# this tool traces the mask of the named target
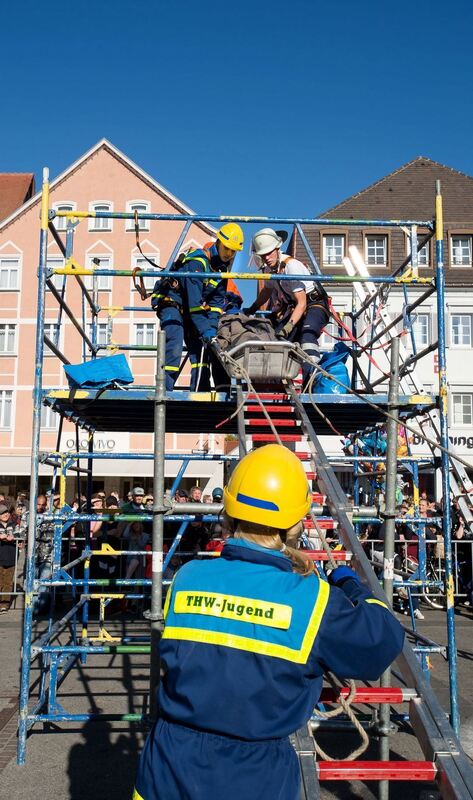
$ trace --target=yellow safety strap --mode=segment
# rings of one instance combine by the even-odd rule
[[[167,371],[179,371],[179,367],[175,366],[166,366],[163,368]]]
[[[211,306],[207,309],[213,312],[222,313],[223,313],[223,309],[219,307],[213,307]]]
[[[201,367],[209,367],[209,364],[204,362],[199,362],[201,363],[196,363],[191,365],[192,370],[193,369]]]

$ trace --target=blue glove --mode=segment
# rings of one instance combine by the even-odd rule
[[[360,582],[358,575],[350,568],[346,566],[341,566],[336,568],[329,574],[328,578],[328,582],[332,585],[338,585],[348,578],[354,579],[358,582]]]
[[[216,332],[210,329],[201,335],[201,338],[202,342],[206,345],[211,343],[214,338],[216,334]]]

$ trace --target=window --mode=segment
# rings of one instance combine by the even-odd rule
[[[0,354],[2,355],[15,353],[16,345],[16,324],[0,324]]]
[[[64,258],[57,256],[47,256],[47,267],[51,269],[62,268],[64,267]],[[52,275],[50,279],[56,289],[61,293],[66,277],[65,275]]]
[[[20,256],[0,257],[0,290],[14,290],[19,289]]]
[[[65,231],[67,227],[67,221],[68,221],[66,217],[54,217],[54,224],[57,231]],[[75,204],[71,203],[65,203],[61,204],[54,204],[54,209],[57,211],[71,211],[75,210]]]
[[[417,251],[417,262],[419,267],[429,267],[431,262],[430,261],[430,241]],[[409,256],[411,251],[410,246],[410,238],[408,235],[407,240],[407,253]],[[419,234],[419,240],[425,237],[421,234]]]
[[[51,323],[44,323],[44,335],[48,337],[56,347],[59,347],[59,340],[60,326],[57,322]],[[44,356],[49,356],[54,355],[53,351],[45,344],[44,347]],[[64,277],[62,276],[56,276],[59,277]]]
[[[41,408],[41,420],[40,425],[42,429],[57,429],[59,416],[53,409],[51,406],[47,406],[43,405]]]
[[[151,266],[146,260],[146,259],[140,256],[133,256],[133,264],[132,268],[137,268],[145,270],[150,270]],[[155,283],[157,279],[158,275],[156,277],[152,276],[145,276],[143,279],[144,284],[147,291],[152,291]],[[146,253],[146,254],[150,261],[154,264],[158,264],[159,260],[158,254],[153,254],[151,255]],[[137,291],[135,288],[132,282],[133,290]]]
[[[111,256],[104,256],[88,255],[86,263],[87,268],[108,269],[112,269],[112,261]],[[112,283],[112,276],[108,275],[97,275],[95,278],[98,291],[110,291]],[[87,289],[92,290],[93,288],[93,275],[85,275],[85,285]]]
[[[151,346],[149,345],[155,346],[156,342],[155,330],[156,330],[154,323],[136,323],[134,326],[134,340],[133,344]],[[137,351],[135,355],[139,352]]]
[[[6,390],[0,390],[0,429],[6,429],[11,427],[12,410],[13,400],[13,392]]]
[[[323,265],[343,265],[343,258],[345,254],[345,235],[330,235],[323,235]]]
[[[472,324],[471,326],[472,319],[470,314],[451,314],[451,346],[462,347],[471,347],[472,343]]]
[[[133,213],[136,211],[139,213],[150,213],[150,203],[143,201],[132,201],[127,203],[127,213]],[[149,220],[144,220],[142,219],[138,221],[138,226],[140,231],[150,231],[150,224]],[[134,219],[126,220],[126,231],[135,231],[135,226]]]
[[[365,236],[365,261],[366,265],[387,266],[387,235],[370,234]]]
[[[325,326],[319,339],[320,347],[326,350],[330,350],[333,348],[337,341],[336,337],[345,336],[344,331],[340,334],[338,326],[335,321],[332,320]]]
[[[452,396],[453,402],[453,424],[461,426],[471,426],[473,419],[473,394],[454,393]]]
[[[463,235],[461,236],[451,236],[451,263],[453,267],[472,267],[472,236]]]
[[[426,313],[418,313],[411,316],[412,331],[414,339],[417,352],[430,344],[430,315]]]
[[[108,323],[97,323],[95,328],[96,332],[96,345],[108,345]],[[93,340],[93,327],[91,323],[89,323],[87,332],[89,337],[92,342]]]
[[[95,217],[89,219],[89,231],[111,231],[112,229],[113,220],[109,218]],[[98,202],[89,204],[89,210],[91,211],[104,213],[113,211],[113,205],[109,202]]]

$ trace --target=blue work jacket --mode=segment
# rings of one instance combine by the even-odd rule
[[[221,280],[213,277],[213,273],[228,271],[229,267],[220,260],[216,244],[207,249],[197,249],[189,252],[182,259],[176,273],[180,271],[200,273],[208,273],[208,277],[202,279],[190,277],[180,280],[169,278],[158,279],[155,284],[151,298],[152,307],[157,311],[168,303],[179,307],[184,313],[189,315],[199,335],[207,334],[215,335],[217,331],[218,321],[223,312],[227,289],[227,279]]]
[[[229,539],[217,560],[189,562],[178,571],[166,599],[164,631],[160,646],[161,657],[165,671],[159,694],[160,715],[163,719],[195,730],[254,741],[286,737],[302,726],[309,718],[320,696],[324,671],[329,670],[340,678],[375,680],[400,653],[404,638],[403,629],[387,607],[377,599],[355,578],[346,578],[340,588],[330,585],[315,574],[305,577],[293,572],[291,563],[285,555],[242,540]]]

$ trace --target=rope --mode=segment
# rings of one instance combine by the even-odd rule
[[[455,453],[452,453],[449,448],[442,445],[437,441],[430,438],[415,428],[409,425],[403,420],[401,421],[388,411],[373,403],[364,395],[351,388],[325,370],[318,364],[314,364],[313,360],[307,356],[298,343],[294,343],[296,352],[301,359],[309,364],[316,370],[320,371],[323,375],[331,380],[337,385],[346,390],[347,393],[354,395],[387,419],[391,419],[402,425],[405,429],[414,434],[433,447],[447,454],[450,458],[459,462],[468,469],[471,469],[471,465]]]
[[[250,391],[254,393],[257,401],[265,417],[278,444],[282,446],[282,442],[278,433],[262,401],[251,380],[247,371],[234,359],[228,354],[223,351],[220,348],[214,347],[225,367],[225,363],[232,367],[234,372],[235,377],[243,379],[247,384]],[[227,418],[215,426],[217,428],[234,418],[242,409],[247,399],[243,399],[234,413]]]

